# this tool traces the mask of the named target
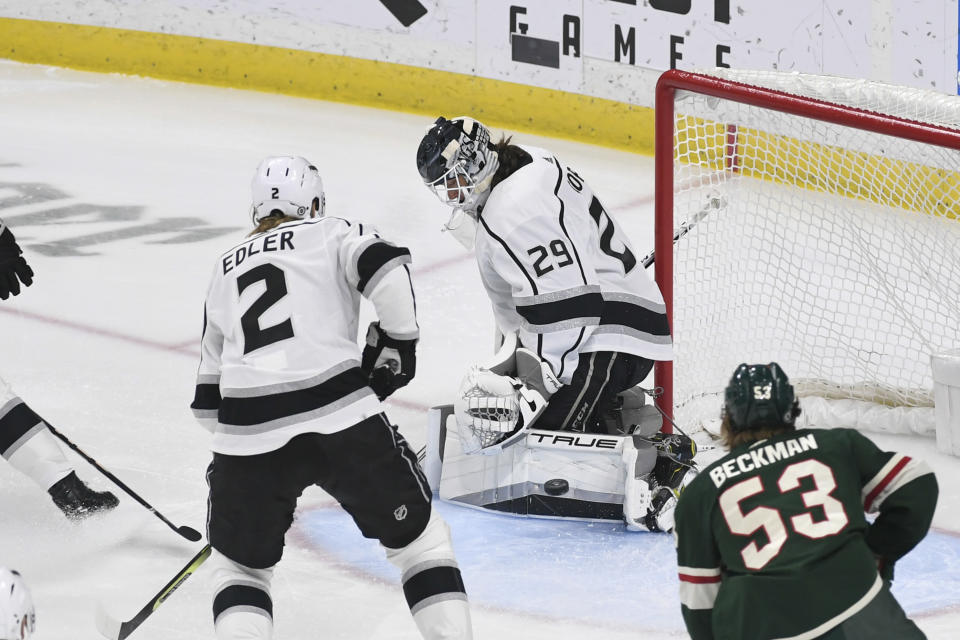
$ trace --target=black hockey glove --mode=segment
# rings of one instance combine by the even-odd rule
[[[398,389],[408,384],[414,377],[416,370],[416,348],[417,340],[399,340],[391,337],[381,329],[378,321],[369,325],[365,346],[362,353],[361,367],[369,376],[369,385],[382,401]]]
[[[20,281],[25,286],[30,286],[33,281],[33,271],[22,256],[22,252],[9,228],[5,228],[0,235],[0,299],[5,300],[11,295],[18,295],[20,291]]]

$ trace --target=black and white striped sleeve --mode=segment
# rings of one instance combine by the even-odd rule
[[[195,417],[202,426],[212,432],[217,425],[221,398],[219,383],[221,362],[224,337],[222,331],[213,323],[209,321],[208,311],[205,305],[204,314],[204,323],[201,344],[201,357],[197,375],[194,400],[191,404],[191,409]]]
[[[382,329],[393,338],[400,340],[410,340],[419,338],[419,330],[416,319],[416,303],[409,267],[412,261],[409,249],[394,244],[381,237],[372,226],[356,222],[344,239],[341,248],[341,263],[349,283],[373,303]]]
[[[410,251],[405,247],[398,246],[382,238],[372,226],[360,223],[353,223],[344,238],[340,250],[340,261],[349,282],[360,293],[368,297],[369,292],[374,290],[383,278],[394,269],[411,262]]]

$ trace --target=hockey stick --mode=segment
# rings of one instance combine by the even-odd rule
[[[114,475],[103,467],[78,447],[64,435],[58,431],[47,421],[43,420],[48,429],[71,449],[83,458],[132,498],[147,509],[179,535],[192,542],[200,541],[203,535],[193,528],[186,526],[176,526]]]
[[[123,640],[136,630],[176,589],[194,573],[211,554],[211,546],[208,544],[184,566],[177,575],[166,584],[134,617],[127,621],[120,621],[109,615],[101,603],[98,606],[96,613],[96,625],[98,630],[102,635],[110,640]]]
[[[726,205],[725,197],[711,197],[708,203],[687,222],[682,223],[673,236],[672,242],[676,244],[679,239],[685,235],[697,224],[701,221],[713,210],[717,210]],[[648,269],[655,261],[655,250],[652,250],[642,261],[643,268]]]

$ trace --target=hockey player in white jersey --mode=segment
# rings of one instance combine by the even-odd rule
[[[317,484],[339,501],[366,537],[379,539],[389,560],[401,570],[404,595],[423,638],[472,638],[469,608],[446,523],[431,509],[431,492],[412,450],[382,412],[381,401],[415,375],[416,345],[419,336],[407,249],[386,241],[371,226],[325,215],[323,184],[316,168],[301,157],[270,157],[260,163],[253,180],[253,233],[218,258],[207,294],[200,363],[193,409],[198,419],[212,431],[213,460],[207,474],[210,491],[208,536],[214,549],[214,619],[218,639],[269,638],[272,633],[271,574],[282,554],[284,535],[292,523],[297,499],[306,487]],[[360,295],[373,302],[379,321],[369,325],[363,354],[357,344]]]
[[[495,144],[487,127],[469,117],[441,118],[424,134],[417,152],[417,167],[426,186],[453,211],[446,228],[469,248],[474,248],[481,279],[491,302],[497,327],[503,335],[517,334],[521,351],[539,361],[539,374],[515,384],[518,423],[504,425],[502,420],[481,408],[471,417],[458,414],[458,422],[468,422],[465,432],[477,435],[480,447],[508,443],[522,437],[524,427],[592,433],[623,434],[633,427],[620,421],[621,393],[644,381],[656,360],[672,360],[672,342],[662,294],[637,259],[631,243],[581,175],[544,148],[512,144],[508,137]],[[465,380],[460,397],[470,397],[473,404],[504,402],[493,372],[474,368]],[[689,438],[667,444],[661,438],[655,443],[672,455],[690,449]],[[679,483],[687,466],[677,465],[659,473],[675,485]],[[636,519],[645,520],[647,510],[644,506]]]
[[[655,361],[672,359],[672,344],[662,296],[637,260],[630,242],[581,176],[545,149],[511,144],[507,138],[494,145],[487,128],[468,117],[438,120],[422,139],[417,155],[418,168],[425,183],[442,201],[455,209],[447,228],[455,228],[457,236],[473,242],[483,284],[492,303],[497,327],[504,335],[518,331],[521,346],[535,353],[547,366],[549,402],[535,422],[538,428],[599,432],[609,429],[602,418],[618,393],[643,381]]]
[[[110,491],[97,492],[80,480],[47,426],[39,416],[15,394],[10,385],[0,377],[0,455],[17,469],[29,477],[50,494],[55,504],[69,519],[78,519],[116,507],[120,503]],[[21,285],[30,286],[33,281],[33,270],[27,263],[11,230],[0,219],[0,299],[5,300],[11,295],[20,295]]]

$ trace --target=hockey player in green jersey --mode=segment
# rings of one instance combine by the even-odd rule
[[[722,435],[730,453],[704,469],[686,488],[677,505],[675,529],[683,619],[693,640],[911,640],[925,637],[899,606],[889,589],[894,563],[924,538],[932,520],[938,492],[935,476],[925,463],[900,454],[882,451],[863,435],[852,429],[795,429],[800,409],[789,380],[777,363],[738,366],[725,390]],[[878,514],[871,525],[863,513]]]

